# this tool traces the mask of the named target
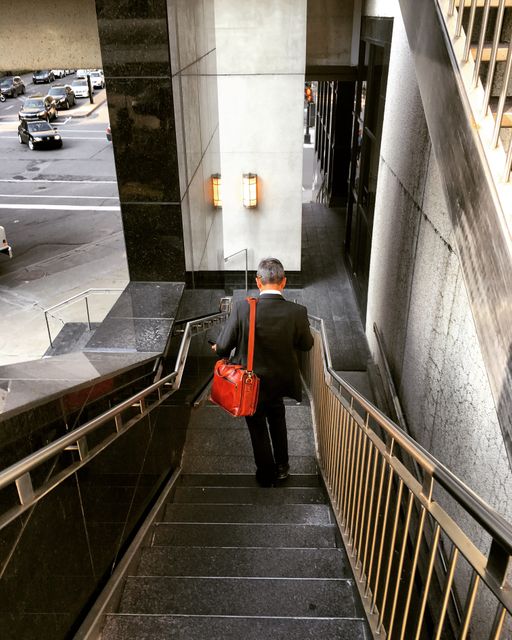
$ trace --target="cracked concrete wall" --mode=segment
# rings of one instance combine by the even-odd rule
[[[512,495],[506,488],[512,486],[512,475],[481,353],[457,254],[454,248],[452,225],[442,189],[438,167],[432,150],[415,75],[414,66],[400,14],[396,10],[389,72],[374,223],[366,332],[374,358],[380,360],[373,329],[374,321],[382,331],[394,381],[413,437],[507,519],[512,520]],[[488,541],[472,520],[466,519],[464,529],[483,551],[487,551]]]

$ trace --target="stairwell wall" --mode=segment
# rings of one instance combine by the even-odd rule
[[[454,248],[453,231],[436,160],[433,153],[416,79],[413,61],[397,2],[395,6],[393,34],[376,201],[371,261],[366,332],[374,358],[378,361],[380,357],[373,329],[374,322],[383,333],[386,353],[411,433],[416,440],[508,519],[512,519],[512,497],[507,490],[512,481],[512,476],[481,352],[457,254]],[[489,543],[469,519],[462,525],[484,552]],[[371,3],[378,12],[380,3]]]

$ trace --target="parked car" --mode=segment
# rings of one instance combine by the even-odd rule
[[[0,226],[0,254],[6,255],[10,258],[14,257],[13,256],[11,247],[8,243],[6,236],[5,230],[3,226]]]
[[[51,72],[49,73],[53,74],[54,78],[58,78],[60,79],[66,76],[66,70],[62,69],[53,69],[49,71]]]
[[[36,119],[49,121],[55,119],[57,116],[57,104],[53,96],[32,95],[28,97],[18,114],[19,120],[32,120]]]
[[[44,70],[40,70],[34,71],[32,78],[33,84],[42,83],[49,83],[54,81],[54,76],[51,70],[48,69]]]
[[[104,76],[102,71],[98,70],[94,71],[91,71],[90,76],[91,82],[91,86],[92,84],[93,88],[98,88],[103,89],[105,86],[105,81]]]
[[[74,93],[76,98],[87,98],[89,95],[89,90],[88,83],[86,79],[75,79],[72,83],[71,87]],[[94,93],[94,89],[92,86],[91,89],[92,93]]]
[[[18,130],[18,139],[21,144],[27,143],[30,149],[41,148],[62,147],[62,139],[58,131],[47,122],[22,120],[19,125]]]
[[[3,95],[11,97],[15,97],[19,95],[25,93],[25,86],[22,80],[18,75],[13,77],[0,79],[0,90]]]
[[[48,95],[54,98],[56,103],[57,109],[68,109],[72,106],[76,104],[76,99],[74,91],[70,85],[54,85],[48,90]]]
[[[76,72],[76,78],[78,79],[82,78],[82,79],[87,77],[88,73],[90,73],[90,70],[86,69],[77,69]]]

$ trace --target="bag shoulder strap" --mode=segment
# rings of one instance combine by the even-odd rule
[[[256,311],[256,307],[258,300],[252,297],[247,297],[246,299],[250,306],[249,326],[248,343],[247,371],[252,371],[253,369],[254,349],[255,335]]]

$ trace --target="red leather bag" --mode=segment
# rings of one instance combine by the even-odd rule
[[[232,364],[226,359],[218,360],[215,364],[210,399],[235,417],[250,416],[255,413],[258,401],[259,385],[259,379],[253,371],[255,328],[257,298],[247,298],[250,307],[247,368],[239,364]]]

